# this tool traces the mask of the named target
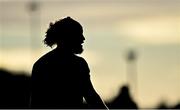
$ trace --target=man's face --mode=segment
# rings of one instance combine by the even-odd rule
[[[67,38],[64,42],[65,45],[64,45],[66,49],[68,49],[72,51],[72,53],[77,54],[81,54],[83,51],[83,45],[81,44],[83,44],[85,39],[83,35],[83,32],[82,27],[79,26],[79,28],[76,28],[71,31],[70,31],[66,34],[68,39]]]
[[[73,53],[77,54],[81,54],[83,51],[83,45],[81,44],[83,44],[85,39],[83,35],[83,31],[79,31],[78,33],[78,30],[76,34],[75,32],[73,36],[74,37],[73,41],[70,43],[72,44],[71,47]]]

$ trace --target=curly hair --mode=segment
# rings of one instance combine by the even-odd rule
[[[68,38],[72,37],[72,33],[78,31],[76,30],[81,28],[82,30],[82,26],[78,22],[74,20],[70,17],[65,17],[67,18],[61,19],[57,21],[54,24],[52,23],[51,22],[45,36],[44,43],[45,44],[48,46],[52,47],[54,45],[60,42],[62,42],[66,39],[70,39]]]

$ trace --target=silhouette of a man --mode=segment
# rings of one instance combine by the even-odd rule
[[[75,54],[79,54],[83,52],[82,44],[83,44],[85,39],[83,35],[83,30],[81,24],[69,17],[68,17],[55,22],[54,24],[50,23],[50,26],[46,33],[44,41],[45,44],[51,47],[57,44],[57,47],[53,50],[43,56],[37,61],[35,63],[33,67],[32,74],[32,86],[31,103],[31,107],[36,108],[83,108],[83,98],[85,99],[90,108],[106,108],[106,106],[103,102],[100,97],[96,92],[91,82],[90,77],[88,65],[85,60],[81,57],[80,57]]]

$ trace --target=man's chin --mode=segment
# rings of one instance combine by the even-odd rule
[[[74,49],[73,52],[75,54],[80,54],[84,51],[83,48],[77,48],[79,49]]]

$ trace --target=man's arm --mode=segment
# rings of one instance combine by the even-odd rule
[[[91,82],[90,78],[89,77],[87,82],[86,80],[86,85],[85,89],[86,89],[84,92],[84,97],[86,101],[88,104],[89,106],[90,104],[90,107],[94,108],[98,109],[96,108],[103,109],[108,109],[108,108],[100,97],[97,93],[93,87],[92,83]]]
[[[90,79],[90,73],[89,75],[90,71],[87,63],[82,57],[80,65],[81,66],[80,69],[82,73],[83,77],[82,79],[83,89],[83,95],[88,105],[92,108],[99,109],[97,108],[102,109],[108,109],[104,102],[103,101],[97,93],[93,87],[93,86]]]

